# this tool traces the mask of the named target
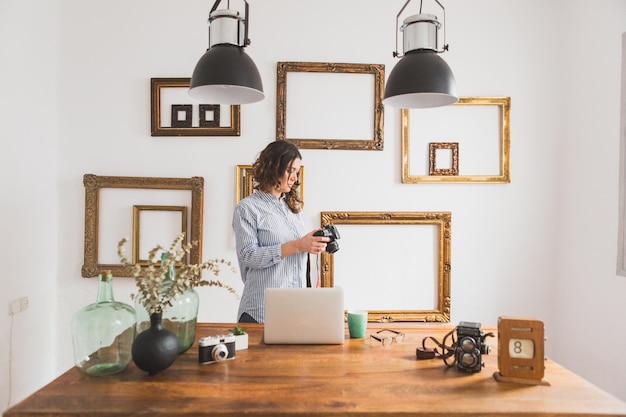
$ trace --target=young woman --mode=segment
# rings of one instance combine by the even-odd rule
[[[322,236],[312,236],[318,229],[306,233],[301,216],[302,202],[298,193],[301,162],[302,157],[297,147],[289,141],[280,140],[269,144],[259,155],[253,166],[254,178],[254,192],[249,196],[241,200],[235,209],[232,223],[235,234],[238,261],[244,287],[238,313],[238,322],[264,322],[264,290],[269,287],[303,287],[306,277],[307,253],[318,254],[324,251],[330,238]]]

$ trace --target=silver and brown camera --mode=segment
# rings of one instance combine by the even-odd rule
[[[199,339],[199,363],[202,364],[214,363],[226,360],[230,360],[235,358],[235,335],[218,335],[216,336],[207,336]]]
[[[480,323],[468,322],[461,321],[457,327],[457,341],[455,351],[455,360],[458,369],[470,373],[479,372],[484,365],[482,361],[482,355],[488,355],[490,351],[489,345],[485,343],[485,338],[490,335],[486,335],[480,328]]]

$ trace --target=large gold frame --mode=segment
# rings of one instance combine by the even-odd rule
[[[93,174],[85,174],[83,180],[85,191],[85,219],[84,242],[84,262],[81,269],[82,277],[95,277],[103,270],[110,270],[115,277],[131,277],[130,271],[121,264],[101,264],[98,260],[98,245],[99,215],[99,193],[101,188],[184,190],[189,190],[191,194],[191,204],[189,241],[198,243],[191,250],[189,256],[189,263],[199,265],[202,252],[203,215],[204,191],[204,177],[178,178],[97,176]]]
[[[500,111],[500,170],[499,175],[411,175],[410,166],[410,109],[401,109],[402,177],[402,183],[440,183],[444,182],[453,183],[510,183],[510,97],[461,97],[455,106],[469,105],[472,106],[498,106]]]
[[[412,321],[423,322],[450,322],[450,284],[451,262],[451,212],[321,212],[321,227],[331,224],[335,225],[342,224],[415,224],[436,225],[438,229],[438,266],[437,289],[437,307],[432,310],[370,310],[368,316],[369,321],[382,322]],[[322,287],[334,287],[334,256],[324,251],[321,255],[321,263],[320,270]]]
[[[384,108],[382,102],[384,91],[384,65],[380,64],[323,63],[301,62],[277,62],[277,93],[276,116],[276,140],[288,140],[303,149],[334,149],[357,150],[383,150],[384,144]],[[287,74],[290,72],[346,73],[359,74],[372,74],[374,78],[374,116],[373,139],[326,139],[304,138],[286,138],[287,109]]]
[[[236,182],[236,204],[244,198],[250,195],[254,190],[254,186],[253,165],[237,165]],[[300,179],[299,177],[300,184],[298,192],[301,200],[304,200],[304,167],[303,164],[300,168]]]

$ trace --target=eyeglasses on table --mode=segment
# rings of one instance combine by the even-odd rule
[[[388,329],[382,329],[373,334],[370,335],[370,341],[373,339],[379,342],[384,346],[388,346],[395,342],[399,344],[403,342],[405,337],[404,333],[399,331]],[[387,334],[384,332],[393,333],[391,334]]]

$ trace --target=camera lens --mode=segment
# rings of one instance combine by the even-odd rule
[[[460,360],[461,364],[468,368],[472,368],[476,366],[478,361],[478,357],[470,353],[464,353],[463,355],[462,353]]]
[[[469,352],[473,351],[476,347],[476,343],[475,342],[472,338],[466,337],[461,342],[461,347],[465,352]]]
[[[337,242],[335,241],[331,241],[327,243],[326,250],[328,253],[332,254],[338,251],[339,250],[339,246]]]
[[[212,358],[217,362],[225,360],[228,356],[228,350],[226,346],[221,343],[217,345],[212,349]]]

